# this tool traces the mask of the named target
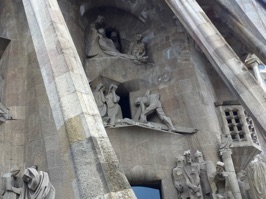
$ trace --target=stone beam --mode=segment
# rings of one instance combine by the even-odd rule
[[[33,41],[37,57],[56,126],[58,131],[64,131],[67,138],[66,143],[70,152],[75,173],[75,179],[77,182],[77,198],[81,199],[100,198],[136,198],[124,174],[120,169],[118,161],[105,130],[95,102],[79,57],[68,29],[56,0],[23,0],[23,2]]]
[[[262,34],[258,31],[256,26],[251,22],[247,16],[239,6],[237,2],[233,1],[215,0],[216,1],[220,4],[221,9],[220,7],[218,10],[220,18],[235,34],[250,50],[254,53],[265,63],[266,63],[266,41]],[[221,13],[220,9],[223,11]]]
[[[169,6],[201,49],[217,72],[226,84],[236,96],[237,96],[241,103],[257,123],[262,131],[261,133],[266,137],[266,101],[265,94],[253,76],[249,72],[244,64],[235,53],[225,40],[195,0],[165,0]]]

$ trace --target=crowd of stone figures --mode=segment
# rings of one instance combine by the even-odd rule
[[[121,52],[122,47],[120,37],[119,31],[113,26],[106,27],[104,17],[98,16],[95,22],[89,26],[90,28],[87,38],[86,45],[86,53],[88,58],[91,58],[103,53],[106,55],[111,56],[124,58],[130,60],[136,64],[142,64],[148,62],[148,57],[146,54],[145,44],[142,41],[143,37],[141,33],[136,33],[135,42],[131,43],[127,54]]]
[[[178,199],[207,199],[211,198],[224,199],[233,199],[237,198],[248,199],[266,199],[266,164],[263,160],[261,155],[256,155],[254,159],[249,164],[246,170],[242,170],[238,172],[236,181],[232,180],[233,175],[226,171],[224,162],[218,161],[215,166],[211,161],[204,161],[203,156],[201,152],[197,150],[193,155],[189,149],[189,151],[185,151],[183,155],[179,154],[177,158],[177,163],[175,167],[172,172],[173,178],[173,182],[178,194]],[[234,191],[236,186],[239,187],[240,193],[240,197],[237,197]]]
[[[107,126],[115,126],[117,122],[125,121],[125,122],[129,120],[122,120],[123,118],[121,108],[119,104],[120,97],[116,94],[117,86],[113,84],[110,85],[108,91],[106,95],[104,94],[105,88],[101,82],[96,87],[93,93],[97,105],[101,116],[106,127]],[[169,131],[174,131],[175,129],[170,118],[166,116],[162,108],[162,105],[160,101],[160,94],[151,94],[150,90],[147,90],[143,96],[137,98],[135,102],[135,106],[137,107],[137,110],[133,120],[145,124],[149,123],[148,122],[146,117],[154,112],[156,112],[161,121],[167,126]]]
[[[55,190],[51,183],[50,182],[49,177],[47,172],[39,171],[37,166],[33,166],[26,169],[25,170],[23,174],[22,179],[18,177],[20,170],[17,166],[15,166],[11,168],[10,172],[6,173],[2,176],[2,193],[3,199],[54,199],[55,197]],[[23,183],[22,188],[18,185],[21,184]]]

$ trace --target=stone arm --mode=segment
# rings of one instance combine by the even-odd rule
[[[118,103],[120,99],[121,98],[117,95],[116,95],[115,91],[112,91],[113,98],[113,102],[116,103]]]

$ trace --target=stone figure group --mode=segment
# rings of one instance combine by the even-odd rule
[[[26,169],[25,170],[22,177],[23,182],[23,186],[19,188],[19,179],[21,179],[17,176],[20,171],[18,167],[14,166],[10,171],[2,176],[3,181],[2,185],[3,189],[2,187],[3,192],[2,193],[3,199],[54,199],[55,197],[55,190],[51,183],[50,182],[49,178],[48,173],[42,171],[38,171],[38,167],[37,166],[33,166]]]
[[[129,53],[125,54],[121,52],[121,44],[120,39],[119,32],[114,26],[106,27],[105,22],[105,18],[102,16],[98,16],[95,22],[90,27],[90,34],[88,35],[86,47],[87,51],[87,58],[91,58],[100,54],[103,53],[109,56],[118,57],[128,59],[132,61],[137,64],[147,63],[148,59],[148,57],[146,54],[146,50],[145,45],[142,41],[142,34],[138,33],[136,35],[136,40],[135,41],[131,43]]]
[[[200,175],[200,170],[201,170],[199,162],[195,162],[195,158],[193,158],[190,149],[189,151],[185,151],[183,155],[178,154],[177,160],[177,164],[175,168],[173,170],[173,177],[174,185],[177,190],[178,194],[178,199],[188,199],[186,198],[195,199],[199,199],[203,198],[201,185],[200,180],[201,182]]]
[[[118,120],[123,118],[121,108],[119,104],[120,98],[116,93],[117,88],[118,88],[115,84],[111,84],[109,87],[108,93],[106,95],[104,94],[105,88],[102,83],[99,83],[96,87],[95,91],[93,93],[95,100],[99,110],[100,114],[104,121],[106,126],[108,125],[111,126],[115,126],[115,125],[117,121]]]

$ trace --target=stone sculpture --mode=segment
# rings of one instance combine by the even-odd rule
[[[178,199],[187,199],[189,197],[188,190],[186,183],[186,179],[184,175],[184,156],[183,156],[179,154],[177,158],[177,164],[175,168],[173,170],[173,179],[174,185],[177,190],[178,194]]]
[[[206,161],[204,161],[202,152],[201,152],[197,150],[195,154],[194,155],[194,162],[199,164],[200,168],[200,175],[199,173],[200,179],[200,184],[202,189],[203,195],[204,193],[204,198],[211,198],[211,189],[208,178],[207,169],[207,165]]]
[[[263,160],[261,156],[259,154],[255,156],[254,160],[249,163],[247,170],[250,187],[251,192],[252,196],[252,199],[265,199],[266,197],[266,164]]]
[[[16,166],[15,166],[11,168],[10,172],[6,173],[2,176],[3,181],[2,183],[3,191],[2,193],[3,199],[17,199],[21,193],[21,188],[18,188],[18,178],[17,176],[20,171],[20,169]]]
[[[109,88],[108,94],[105,96],[107,107],[107,114],[109,123],[111,126],[115,126],[116,121],[123,118],[121,108],[119,104],[118,103],[120,99],[121,98],[117,95],[116,94],[117,86],[113,84],[111,84]]]
[[[135,56],[138,61],[143,63],[147,63],[148,59],[148,56],[146,56],[146,51],[144,43],[142,42],[142,38],[143,38],[142,34],[138,33],[137,33],[135,37],[135,41],[132,45],[131,55]]]
[[[25,170],[22,178],[24,182],[23,189],[19,199],[54,199],[55,197],[55,190],[51,183],[49,178],[48,173],[42,171],[38,171],[37,167],[33,165],[33,167],[28,168]]]
[[[221,134],[221,141],[220,148],[219,150],[221,155],[224,151],[230,150],[230,148],[233,142],[231,136],[227,134]]]
[[[96,103],[100,113],[101,117],[104,117],[107,113],[107,109],[105,97],[103,91],[104,93],[104,89],[105,89],[102,83],[99,83],[96,87],[95,91],[93,93]]]
[[[248,199],[250,198],[249,195],[248,191],[249,189],[248,183],[245,181],[247,176],[247,175],[246,171],[242,170],[237,174],[237,178],[238,182],[242,197],[242,199]]]
[[[199,178],[200,172],[200,166],[198,163],[194,163],[193,164],[190,150],[184,152],[185,159],[184,174],[186,181],[187,187],[188,185],[190,199],[197,199],[202,198],[200,182],[200,176]]]
[[[224,169],[224,163],[219,161],[218,161],[216,165],[216,172],[210,174],[210,178],[211,182],[215,184],[216,186],[216,193],[215,193],[217,198],[220,199],[234,199],[234,197],[232,193],[231,188],[229,177],[229,175]]]
[[[160,95],[158,94],[150,94],[150,90],[147,90],[144,96],[136,98],[135,104],[138,108],[139,107],[135,116],[134,119],[144,123],[147,123],[147,116],[154,112],[156,112],[162,122],[166,124],[164,125],[167,125],[169,131],[175,131],[175,127],[174,127],[170,118],[166,116],[162,108],[162,105],[159,98],[160,98]]]

